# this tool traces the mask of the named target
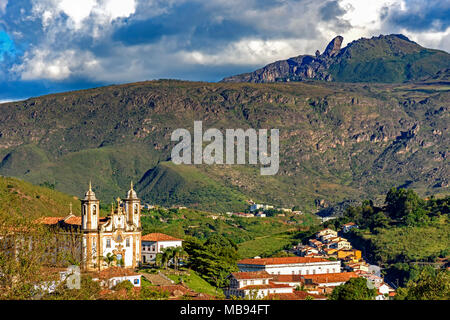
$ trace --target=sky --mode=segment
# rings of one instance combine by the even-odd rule
[[[313,54],[317,50],[323,51],[330,40],[339,34],[344,37],[344,45],[359,38],[376,36],[383,34],[401,33],[425,47],[440,49],[450,52],[450,0],[201,0],[0,0],[0,102],[24,99],[33,96],[113,84],[159,79],[177,79],[216,82],[227,76],[255,70],[271,62],[303,54]]]

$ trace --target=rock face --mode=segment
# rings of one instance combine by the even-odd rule
[[[337,55],[340,51],[343,39],[343,37],[341,36],[337,36],[329,43],[324,52],[323,55],[327,57],[333,57]]]
[[[343,40],[343,36],[336,36],[327,46],[321,55],[318,49],[314,55],[302,55],[275,62],[253,72],[224,78],[221,82],[252,82],[256,83],[273,82],[299,81],[312,79],[317,80],[332,81],[355,82],[402,82],[410,80],[417,80],[433,76],[439,71],[450,67],[450,55],[442,51],[424,48],[402,35],[394,34],[385,36],[373,37],[369,39],[362,38],[349,44],[345,48],[341,48]],[[403,69],[403,73],[398,71]]]

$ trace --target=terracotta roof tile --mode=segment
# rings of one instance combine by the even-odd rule
[[[305,279],[310,279],[315,283],[328,283],[341,282],[345,282],[352,278],[355,278],[359,276],[356,273],[352,272],[343,272],[341,273],[331,273],[323,274],[307,275],[303,275],[301,276]]]
[[[249,259],[245,259],[238,261],[238,264],[264,265],[268,265],[289,264],[303,263],[324,262],[329,262],[329,260],[324,259],[320,258],[298,257],[278,257],[274,258],[265,258]]]
[[[134,270],[129,268],[115,267],[111,267],[97,272],[93,272],[89,273],[93,276],[93,278],[105,279],[109,279],[114,277],[131,276],[138,276],[139,274],[135,272],[134,271]]]
[[[36,222],[37,223],[49,225],[53,225],[58,223],[60,221],[64,219],[64,217],[44,217],[37,219]]]
[[[274,275],[273,281],[276,282],[301,282],[301,275],[292,275],[286,274],[288,275]]]
[[[286,288],[292,288],[291,286],[283,284],[279,284],[269,281],[269,284],[261,285],[251,285],[245,286],[240,288],[240,290],[244,290],[261,289],[267,289]]]
[[[151,233],[141,237],[141,241],[182,241],[182,239],[175,238],[171,236],[161,233]]]

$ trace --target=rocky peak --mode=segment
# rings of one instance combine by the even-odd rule
[[[341,48],[343,37],[341,36],[337,36],[330,42],[323,53],[323,55],[328,57],[332,57],[338,54]]]

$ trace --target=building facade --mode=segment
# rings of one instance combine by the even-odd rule
[[[172,247],[181,247],[183,239],[178,239],[165,234],[159,233],[151,233],[146,235],[141,238],[142,246],[142,263],[151,263],[155,262],[156,256],[157,254],[162,252],[165,248]]]
[[[107,258],[110,257],[115,257],[115,265],[132,268],[137,266],[140,261],[141,251],[141,224],[140,220],[141,208],[140,201],[131,183],[131,187],[125,199],[117,198],[117,208],[113,204],[110,215],[101,219],[99,213],[100,203],[90,185],[85,197],[81,202],[81,225],[82,243],[81,247],[82,253],[82,269],[85,271],[99,271],[110,267],[114,261]]]
[[[265,271],[270,274],[275,274],[306,275],[313,274],[336,273],[341,272],[341,261],[332,261],[320,258],[298,257],[283,257],[281,258],[267,258],[245,259],[237,262],[238,267],[241,272],[252,272]]]

